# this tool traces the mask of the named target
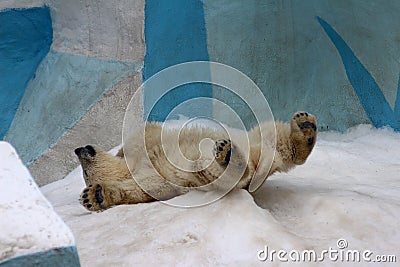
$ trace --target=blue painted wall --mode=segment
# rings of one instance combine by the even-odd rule
[[[0,11],[0,107],[0,139],[2,139],[7,131],[13,119],[25,90],[28,83],[34,76],[37,67],[48,52],[52,41],[52,23],[48,6],[39,8],[23,9],[13,9]]]
[[[320,128],[345,131],[349,127],[362,123],[371,123],[378,127],[389,125],[395,129],[400,130],[400,95],[399,91],[400,51],[398,40],[400,33],[400,2],[396,0],[387,0],[384,4],[373,1],[347,0],[272,1],[246,0],[172,0],[168,1],[146,0],[145,5],[144,30],[146,49],[143,65],[143,79],[147,80],[159,71],[175,64],[196,60],[220,62],[234,67],[248,75],[260,88],[270,104],[275,118],[287,121],[296,110],[307,110],[317,115]],[[30,163],[55,143],[116,83],[132,73],[139,71],[142,63],[130,64],[49,51],[52,40],[52,23],[48,7],[0,11],[0,138],[4,137],[16,147],[26,163]],[[171,110],[186,100],[198,97],[213,97],[227,103],[240,114],[247,127],[252,125],[253,116],[245,103],[228,91],[208,84],[193,84],[177,87],[157,102],[161,90],[157,88],[144,88],[144,113],[151,120],[163,121]],[[200,105],[190,105],[183,109],[186,116],[224,116],[222,111],[203,100]],[[52,16],[57,16],[57,10],[53,10]],[[155,102],[155,108],[149,112]]]
[[[116,84],[139,70],[141,66],[137,64],[98,59],[50,51],[37,69],[35,77],[29,82],[25,94],[5,139],[15,146],[22,160],[29,165],[55,143],[74,126],[89,109],[102,98],[104,94]]]
[[[17,257],[10,258],[0,263],[0,267],[9,267],[32,266],[43,266],[62,267],[66,266],[73,267],[81,267],[78,254],[77,249],[74,245],[69,247],[60,247],[56,248],[46,251],[29,254],[22,255]]]
[[[171,0],[167,1],[147,0],[145,3],[145,30],[146,52],[144,62],[143,75],[144,81],[163,69],[176,64],[191,61],[207,61],[209,58],[207,47],[207,38],[202,1],[198,0]],[[160,94],[160,89],[156,88],[144,88],[144,114],[151,121],[163,121],[174,107],[186,100],[198,97],[212,97],[212,86],[208,84],[190,84],[178,87],[168,93],[157,102]],[[183,115],[190,116],[210,116],[212,113],[212,105],[202,101],[201,106],[197,105],[192,105],[186,108]],[[149,109],[156,104],[152,110]]]
[[[400,83],[400,79],[397,89],[397,95],[394,109],[391,108],[389,103],[383,94],[382,91],[372,75],[359,60],[352,50],[338,33],[334,29],[331,25],[319,17],[317,19],[335,46],[339,53],[346,71],[346,74],[356,93],[366,113],[374,126],[379,127],[389,126],[398,131],[400,130],[400,93],[399,89]]]
[[[52,21],[49,6],[24,9],[9,9],[0,11],[0,138],[10,142],[17,150],[24,162],[29,165],[46,151],[71,129],[93,105],[102,99],[103,95],[117,83],[128,76],[139,71],[142,65],[141,63],[135,63],[119,62],[57,52],[50,50],[53,36]],[[61,16],[57,10],[51,10],[53,17]]]
[[[287,121],[296,110],[307,110],[317,115],[320,128],[344,131],[349,127],[362,123],[370,123],[378,127],[389,126],[399,130],[400,112],[400,97],[398,97],[398,84],[400,69],[400,47],[398,43],[400,32],[399,1],[389,0],[384,2],[351,0],[340,0],[336,1],[320,0],[297,1],[293,0],[276,1],[240,0],[204,0],[203,4],[207,33],[207,47],[210,59],[233,66],[248,75],[258,85],[269,102],[275,118]],[[247,108],[224,90],[214,90],[214,97],[221,99],[233,106],[242,115],[248,114]]]

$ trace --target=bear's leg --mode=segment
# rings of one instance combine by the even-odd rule
[[[84,189],[80,197],[80,203],[87,209],[93,211],[97,211],[106,209],[116,205],[127,204],[133,204],[153,201],[154,199],[142,191],[132,178],[131,180],[117,181],[106,181],[101,183],[95,184],[91,184]]]
[[[290,138],[293,148],[294,152],[294,158],[293,160],[295,164],[303,164],[312,150],[315,144],[316,140],[317,131],[316,120],[314,116],[309,113],[305,112],[296,112],[292,118],[290,125],[291,129]]]
[[[222,165],[226,165],[229,163],[231,155],[231,141],[226,139],[216,140],[214,147],[214,150],[215,158],[218,163]]]

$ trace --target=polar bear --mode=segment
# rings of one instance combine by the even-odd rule
[[[302,111],[296,112],[289,123],[275,122],[275,128],[272,123],[264,122],[247,132],[238,130],[234,136],[228,135],[225,131],[204,127],[193,127],[182,130],[176,129],[163,129],[162,124],[156,122],[146,123],[145,131],[139,131],[130,136],[116,156],[110,154],[93,145],[89,145],[75,149],[75,153],[78,157],[81,165],[86,186],[80,197],[80,202],[87,210],[96,211],[106,209],[116,205],[141,203],[159,200],[166,200],[185,193],[194,189],[207,191],[225,189],[246,189],[253,192],[264,182],[266,178],[276,172],[286,172],[295,166],[303,164],[311,152],[315,144],[317,135],[317,126],[315,117],[309,113]],[[212,147],[204,145],[201,152],[199,148],[203,139],[212,140]],[[225,179],[220,178],[225,174]]]

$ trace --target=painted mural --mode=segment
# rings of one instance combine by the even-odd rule
[[[143,79],[145,81],[158,72],[173,65],[190,61],[209,61],[209,57],[207,49],[207,36],[205,23],[203,6],[201,1],[195,0],[180,1],[182,0],[159,1],[146,1],[145,10],[145,29],[146,51],[144,60]],[[157,99],[158,93],[158,88],[145,89],[144,100],[144,116],[153,121],[164,121],[173,109],[175,107],[187,100],[199,97],[212,97],[212,85],[198,83],[196,84],[187,84],[170,91],[159,99]],[[183,115],[190,116],[210,116],[212,112],[212,107],[211,103],[199,108],[195,108],[187,107]]]
[[[34,1],[31,8],[25,2],[19,9],[16,1],[10,10],[0,5],[0,23],[8,27],[0,27],[0,94],[0,137],[11,142],[17,149],[25,163],[31,164],[71,129],[93,105],[97,103],[115,84],[134,73],[142,72],[143,81],[165,68],[178,63],[197,60],[220,62],[240,70],[257,84],[268,101],[276,119],[285,120],[296,110],[308,110],[318,116],[320,130],[345,130],[357,124],[370,123],[377,127],[388,126],[400,131],[399,54],[400,18],[398,14],[400,2],[392,0],[379,4],[374,1],[344,0],[337,1],[317,0],[302,1],[212,0],[183,0],[163,1],[149,0],[99,1],[93,9],[92,2],[73,0],[67,4],[62,1]],[[144,91],[144,114],[149,115],[149,120],[164,120],[173,108],[186,100],[198,97],[215,98],[230,105],[250,127],[252,119],[251,111],[242,100],[223,88],[206,84],[191,84],[177,88],[159,100],[151,111],[148,103],[152,103],[158,89]],[[199,110],[187,110],[188,117],[199,113],[224,119],[225,114],[210,102]],[[114,9],[120,13],[116,16],[108,11]]]
[[[338,130],[343,131],[352,126],[362,123],[371,123],[377,127],[388,126],[399,130],[399,109],[395,100],[400,101],[397,97],[397,86],[388,81],[399,78],[392,67],[399,68],[397,60],[391,56],[399,52],[395,44],[398,31],[392,26],[400,22],[393,10],[400,7],[395,0],[377,8],[376,4],[369,2],[349,1],[330,4],[326,1],[248,1],[205,1],[188,1],[184,10],[191,6],[203,13],[207,36],[200,40],[191,37],[192,43],[184,42],[181,34],[189,35],[176,25],[190,25],[191,34],[203,28],[203,22],[184,20],[178,22],[176,14],[180,9],[175,7],[181,5],[183,1],[176,1],[164,7],[152,1],[147,1],[145,34],[147,47],[151,47],[146,54],[144,66],[152,68],[154,64],[149,58],[158,58],[165,67],[190,59],[195,60],[195,56],[187,58],[185,54],[195,55],[198,49],[192,46],[206,42],[207,49],[206,53],[209,60],[227,64],[245,73],[260,87],[270,104],[276,119],[286,120],[294,111],[301,109],[308,110],[318,115],[321,130]],[[251,111],[241,99],[225,89],[213,86],[212,97],[226,103],[239,113],[248,127],[254,126]],[[340,25],[346,35],[354,44],[370,67],[370,72],[343,39],[323,18],[328,18]],[[195,97],[182,90],[175,90],[174,102],[166,97],[160,103],[171,108],[184,99]],[[225,119],[218,107],[213,107],[213,116]],[[163,23],[169,30],[158,31],[161,19],[170,23]],[[378,59],[377,51],[384,47],[388,52]],[[333,49],[326,36],[332,41],[338,53]],[[162,116],[149,117],[153,119],[162,121]],[[144,79],[148,78],[150,74],[145,72]],[[154,94],[148,91],[144,96]],[[393,25],[388,25],[388,21],[393,21]],[[197,36],[203,36],[201,31]]]
[[[88,25],[75,24],[77,33],[83,28],[84,33],[75,39],[69,35],[70,31],[64,32],[71,27],[64,23],[75,14],[57,14],[54,9],[62,7],[63,3],[55,1],[52,6],[6,9],[0,11],[0,69],[2,73],[0,80],[0,110],[2,115],[0,119],[0,138],[10,142],[17,150],[23,161],[29,165],[59,141],[82,117],[95,104],[117,83],[141,69],[141,63],[130,60],[126,57],[124,61],[116,61],[112,48],[108,49],[105,43],[97,44],[99,48],[85,35],[94,35],[86,30]],[[73,51],[67,51],[62,47],[69,43]],[[62,8],[60,10],[72,12],[74,8],[70,9]],[[57,32],[53,32],[53,25],[56,25]],[[65,24],[60,30],[59,24]],[[81,10],[78,5],[74,7]],[[77,43],[83,47],[77,47]]]
[[[29,9],[12,9],[0,10],[0,89],[0,140],[4,137],[9,128],[24,94],[28,83],[34,76],[38,65],[48,52],[52,41],[52,25],[50,15],[49,7],[38,7]]]
[[[400,104],[399,91],[397,86],[397,95],[394,109],[391,108],[382,91],[372,75],[364,66],[339,34],[325,21],[322,18],[318,17],[319,22],[337,49],[341,57],[348,78],[354,89],[357,94],[358,98],[371,122],[377,127],[389,126],[398,131],[400,130]]]

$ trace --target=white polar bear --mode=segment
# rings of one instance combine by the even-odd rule
[[[316,120],[314,116],[306,112],[296,112],[289,123],[276,122],[276,132],[269,122],[255,127],[248,132],[239,133],[235,138],[229,139],[226,132],[204,127],[195,127],[182,130],[176,129],[162,129],[162,123],[147,123],[145,129],[145,137],[141,130],[130,137],[116,156],[107,153],[95,146],[89,145],[74,150],[81,164],[86,186],[81,195],[80,202],[86,209],[95,211],[109,208],[116,205],[138,203],[169,199],[194,189],[206,190],[231,189],[234,182],[233,187],[253,191],[261,185],[267,177],[276,172],[285,172],[297,165],[304,163],[315,145],[317,132]],[[199,144],[206,138],[213,140],[214,148],[207,148],[209,153],[200,153]],[[230,167],[236,165],[225,180],[220,178]],[[179,145],[177,145],[176,136],[179,136]],[[272,141],[274,136],[276,133],[276,143]]]

